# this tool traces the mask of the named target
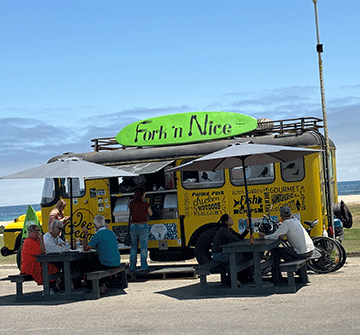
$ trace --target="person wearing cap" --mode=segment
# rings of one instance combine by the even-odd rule
[[[282,277],[279,265],[281,259],[288,261],[290,260],[306,258],[311,256],[315,248],[311,238],[298,219],[291,214],[291,210],[287,205],[280,208],[280,215],[283,222],[282,222],[280,226],[273,234],[266,235],[260,231],[259,236],[262,239],[283,239],[285,236],[291,247],[280,247],[272,250],[272,255],[274,262],[272,269],[273,282],[282,282]]]

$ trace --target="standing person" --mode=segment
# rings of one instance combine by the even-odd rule
[[[289,206],[283,206],[280,210],[280,214],[282,221],[283,221],[279,227],[273,234],[266,235],[260,231],[259,236],[262,239],[282,239],[286,237],[291,247],[282,247],[276,248],[271,251],[274,260],[274,264],[272,267],[272,275],[274,283],[278,283],[283,280],[279,265],[281,259],[287,260],[307,258],[311,256],[315,248],[312,239],[301,224],[299,220],[292,215]]]
[[[144,201],[146,193],[144,189],[136,189],[134,195],[134,199],[129,203],[130,215],[130,232],[132,243],[130,254],[130,271],[132,272],[136,270],[137,258],[137,253],[139,242],[140,240],[141,270],[144,271],[148,271],[147,256],[148,251],[149,231],[149,226],[147,222],[147,215],[152,216],[153,213],[148,202]]]
[[[66,206],[66,204],[65,200],[62,199],[58,201],[55,206],[51,211],[49,215],[49,220],[48,224],[50,227],[51,222],[55,220],[58,220],[65,225],[67,222],[69,218],[68,216],[64,216],[64,214],[63,212]]]
[[[83,228],[84,237],[83,243],[84,251],[88,251],[93,248],[98,252],[98,257],[94,262],[93,258],[90,263],[86,265],[86,271],[96,271],[104,269],[109,269],[120,266],[121,257],[119,251],[116,236],[112,231],[108,229],[106,224],[105,219],[102,215],[96,215],[94,218],[94,223],[96,232],[89,242],[87,242],[88,231],[86,227]],[[105,279],[100,281],[100,293],[105,293],[106,290]]]
[[[33,277],[34,281],[41,285],[43,284],[42,263],[36,261],[36,256],[45,253],[46,249],[44,244],[43,237],[38,226],[34,224],[28,226],[28,237],[24,241],[22,248],[21,257],[21,275],[30,275]],[[59,269],[53,264],[48,264],[49,268],[49,275],[59,273]],[[50,282],[52,289],[59,289],[60,280]]]
[[[234,223],[232,218],[227,214],[223,214],[218,222],[218,230],[214,238],[213,242],[212,251],[213,259],[220,262],[224,263],[228,263],[231,261],[229,259],[230,255],[222,252],[221,246],[230,243],[239,241],[244,239],[247,235],[249,231],[249,227],[248,225],[242,234],[235,232],[232,228]],[[252,279],[253,273],[253,269],[246,269],[239,272],[238,276],[238,280],[243,281],[248,281]],[[240,264],[250,259],[252,254],[243,253],[241,254],[237,254],[236,260],[238,264]]]

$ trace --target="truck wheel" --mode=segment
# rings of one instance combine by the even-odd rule
[[[214,227],[206,230],[202,233],[200,235],[197,239],[195,245],[195,256],[197,260],[200,265],[206,264],[212,260],[212,255],[211,253],[213,241],[217,231],[218,230]]]
[[[22,244],[22,232],[19,232],[21,233],[17,236],[14,247],[13,252],[15,252],[19,249]]]
[[[5,257],[9,255],[9,249],[6,247],[2,247],[1,250],[1,255]]]
[[[21,271],[21,255],[22,247],[21,245],[17,252],[16,259],[17,265],[19,270]]]

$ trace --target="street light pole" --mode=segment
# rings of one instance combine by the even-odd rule
[[[325,98],[325,94],[322,61],[321,54],[323,51],[323,44],[320,43],[320,37],[318,19],[317,0],[313,0],[315,12],[315,19],[316,27],[317,41],[316,50],[318,54],[319,72],[320,83],[321,97],[323,120],[324,126],[325,150],[325,187],[327,204],[328,222],[328,226],[330,229],[330,235],[334,235],[333,207],[333,201],[330,169],[332,165],[330,148],[329,141],[328,128],[326,108]]]

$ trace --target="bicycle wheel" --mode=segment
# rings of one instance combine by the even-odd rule
[[[333,272],[339,269],[344,263],[345,256],[346,254],[339,245],[340,244],[333,239],[328,237],[319,236],[313,238],[314,246],[318,249],[322,256],[318,259],[310,260],[308,262],[308,267],[312,270],[317,273],[328,273]]]
[[[345,264],[347,256],[346,253],[345,249],[341,243],[336,239],[332,238],[332,239],[338,246],[341,252],[341,256],[338,263],[334,269],[331,271],[334,272],[338,270]]]
[[[344,247],[339,240],[335,239],[334,239],[336,243],[337,243],[341,250],[342,254],[342,258],[338,265],[338,267],[334,271],[338,270],[345,264],[347,257],[346,251]]]

